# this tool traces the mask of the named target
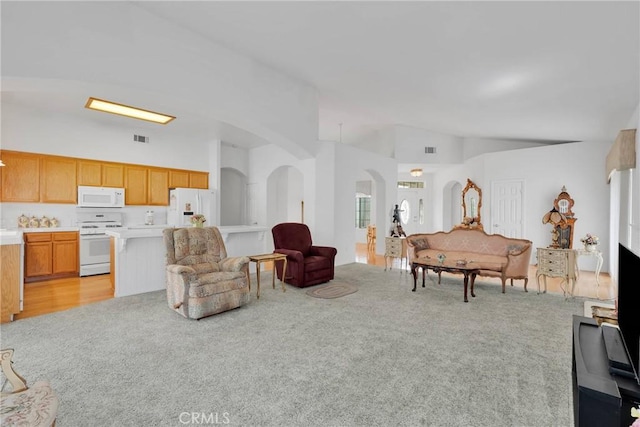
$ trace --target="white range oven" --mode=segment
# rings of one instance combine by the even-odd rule
[[[110,211],[108,212],[99,212],[95,211],[89,212],[83,210],[77,213],[77,223],[79,228],[80,242],[80,276],[88,276],[92,275],[105,274],[110,272],[110,238],[105,231],[122,228],[122,213]]]

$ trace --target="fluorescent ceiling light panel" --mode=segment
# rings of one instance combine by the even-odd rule
[[[176,117],[125,105],[90,97],[85,106],[87,108],[104,112],[120,115],[161,124],[166,124],[175,119]]]

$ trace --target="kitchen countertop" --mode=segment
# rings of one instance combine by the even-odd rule
[[[164,224],[166,225],[154,225],[146,226],[142,225],[138,226],[126,226],[121,229],[115,230],[107,230],[106,235],[122,239],[139,238],[161,237],[163,229],[174,227]],[[219,226],[218,228],[223,237],[224,238],[230,234],[257,232],[265,232],[269,230],[267,227],[257,226]],[[180,229],[184,227],[176,227]]]
[[[157,229],[172,228],[174,227],[167,224],[154,224],[150,225],[142,224],[133,224],[131,225],[124,226],[124,228],[131,229]]]
[[[0,230],[0,245],[10,245],[23,244],[23,232],[20,230]]]
[[[70,232],[79,231],[79,227],[50,227],[48,228],[42,227],[38,228],[22,228],[17,230],[25,233],[48,232]],[[15,230],[10,230],[13,231],[17,231]]]
[[[163,228],[159,228],[133,229],[124,228],[119,230],[107,230],[105,233],[106,235],[120,239],[139,238],[147,238],[162,237]]]

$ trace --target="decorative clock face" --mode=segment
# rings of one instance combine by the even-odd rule
[[[561,213],[565,214],[568,212],[569,208],[569,201],[565,199],[563,199],[558,201],[559,211]]]

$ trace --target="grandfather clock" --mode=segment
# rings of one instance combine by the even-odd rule
[[[574,224],[577,219],[574,215],[572,208],[574,204],[574,201],[568,193],[565,186],[563,186],[559,195],[554,201],[554,206],[557,211],[565,217],[563,221],[556,225],[556,231],[559,235],[557,240],[559,248],[566,249],[572,249],[573,236],[574,232]]]

